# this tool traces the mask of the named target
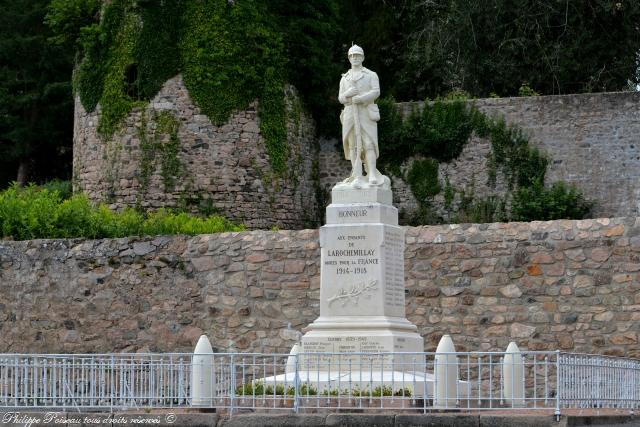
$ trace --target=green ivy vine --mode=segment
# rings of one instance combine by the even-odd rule
[[[419,205],[417,214],[407,220],[411,224],[443,222],[433,211],[433,198],[444,190],[444,202],[446,210],[452,210],[456,193],[460,196],[457,212],[453,212],[449,219],[458,222],[487,222],[511,220],[545,220],[565,218],[580,219],[590,212],[592,205],[578,189],[560,182],[547,189],[544,185],[548,159],[536,148],[530,145],[528,139],[519,127],[507,125],[504,120],[491,117],[481,112],[463,96],[458,95],[425,103],[422,109],[414,108],[407,114],[403,114],[395,100],[389,98],[379,101],[381,111],[380,140],[386,142],[380,145],[380,158],[384,169],[397,176],[404,177]],[[438,173],[440,163],[447,163],[457,158],[473,134],[490,140],[492,150],[489,159],[489,185],[495,188],[498,171],[503,174],[509,190],[504,198],[490,196],[485,199],[476,199],[473,188],[465,190],[456,190],[446,178],[443,189]],[[410,158],[414,159],[403,172],[403,167]]]
[[[159,162],[162,180],[166,192],[172,192],[177,181],[184,176],[184,166],[178,156],[180,145],[178,134],[180,124],[179,120],[167,111],[155,112],[149,119],[143,112],[138,133],[141,153],[140,168],[138,179],[142,194],[148,190],[151,177],[157,168]]]
[[[112,0],[102,6],[100,21],[84,27],[80,31],[81,58],[75,74],[75,88],[85,109],[90,112],[101,106],[98,133],[105,138],[110,138],[133,108],[146,105],[168,79],[181,72],[194,103],[217,125],[227,121],[233,112],[245,109],[252,101],[258,99],[261,132],[275,173],[284,176],[289,154],[287,139],[284,95],[285,65],[282,35],[275,24],[269,21],[263,1],[248,0],[231,4],[225,1],[213,0],[194,1],[178,0],[157,1],[147,0]]]

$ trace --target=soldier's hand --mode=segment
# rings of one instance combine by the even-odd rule
[[[358,95],[352,97],[352,103],[357,104],[362,103],[362,98]]]
[[[356,87],[352,87],[348,89],[345,94],[345,97],[352,97],[356,95],[358,95],[358,90]]]

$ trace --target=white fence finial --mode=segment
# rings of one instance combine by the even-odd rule
[[[455,408],[457,403],[458,369],[458,361],[455,348],[452,340],[449,335],[444,335],[441,339],[437,347],[434,363],[435,384],[434,406],[440,408]]]
[[[206,335],[201,335],[195,348],[192,360],[191,393],[191,402],[192,406],[212,406],[215,389],[215,369],[213,351],[211,344]]]
[[[505,401],[513,407],[520,407],[525,406],[525,402],[524,395],[525,391],[524,384],[524,367],[522,355],[518,347],[515,342],[510,342],[506,350],[503,363],[503,388]]]

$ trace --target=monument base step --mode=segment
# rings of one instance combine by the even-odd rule
[[[377,316],[321,316],[304,329],[308,332],[331,331],[356,331],[356,333],[375,333],[376,329],[382,332],[405,333],[410,333],[419,337],[416,326],[403,317]],[[424,350],[420,349],[418,351],[422,352]]]

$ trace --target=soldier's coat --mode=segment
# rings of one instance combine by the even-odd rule
[[[344,108],[340,116],[340,120],[342,124],[342,137],[344,153],[346,159],[350,159],[350,152],[349,148],[350,140],[355,144],[356,142],[354,129],[354,108],[357,108],[362,133],[364,139],[364,133],[374,143],[376,159],[379,155],[377,131],[377,122],[379,119],[379,112],[378,107],[374,102],[380,95],[379,79],[376,73],[362,66],[362,72],[356,77],[354,77],[353,69],[342,75],[339,91],[339,102],[343,104]],[[348,99],[343,95],[354,85],[357,87],[359,95],[363,100],[363,103],[355,105],[347,105]]]

